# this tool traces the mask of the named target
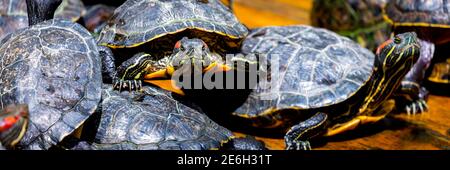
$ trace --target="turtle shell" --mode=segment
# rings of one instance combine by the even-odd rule
[[[229,9],[218,0],[198,1],[200,0],[186,0],[182,1],[176,0],[167,0],[163,1],[153,0],[129,0],[116,9],[107,26],[102,31],[99,38],[99,44],[114,48],[135,47],[158,38],[166,35],[179,33],[185,30],[196,30],[202,33],[207,32],[226,37],[231,39],[239,41],[247,35],[248,31],[229,10]],[[207,43],[216,41],[216,39],[211,38],[207,40],[206,35],[198,36],[202,38]],[[178,41],[180,39],[176,39],[172,41]],[[170,46],[173,48],[174,42]],[[170,38],[163,41],[171,40]]]
[[[136,97],[136,94],[130,94],[126,92],[119,93],[111,88],[111,85],[105,85],[102,94],[103,98],[102,107],[102,113],[99,126],[92,149],[123,150],[201,150],[218,148],[233,137],[232,132],[217,124],[210,119],[205,115],[183,104],[172,98],[168,92],[152,87],[144,87],[144,93],[145,97]],[[134,98],[142,98],[137,100]]]
[[[8,33],[12,32],[21,28],[24,28],[28,26],[27,7],[26,0],[0,0],[0,38]],[[74,22],[78,21],[85,12],[85,8],[81,0],[63,0],[59,7],[57,9],[55,13],[55,18],[66,19],[70,20]]]
[[[391,23],[397,26],[414,26],[435,27],[450,28],[450,1],[444,0],[429,0],[425,1],[421,0],[391,0],[387,5],[386,10],[386,14],[385,18]]]
[[[259,28],[252,31],[243,43],[242,51],[246,54],[264,54],[271,65],[269,79],[262,79],[243,105],[234,112],[240,115],[244,114],[250,117],[255,117],[273,110],[292,109],[309,109],[320,108],[340,103],[355,95],[361,87],[365,85],[370,78],[373,72],[375,58],[374,54],[347,38],[330,31],[323,29],[306,26],[289,26],[285,27],[269,27]]]
[[[46,149],[59,142],[66,136],[70,134],[86,120],[95,110],[101,97],[101,61],[95,41],[88,31],[78,24],[65,20],[54,19],[40,23],[34,26],[10,34],[3,39],[0,48],[0,68],[1,72],[0,79],[0,102],[2,109],[9,104],[20,103],[28,104],[29,109],[30,121],[27,132],[18,145],[26,149]]]

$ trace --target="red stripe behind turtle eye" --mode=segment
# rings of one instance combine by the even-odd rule
[[[181,41],[178,41],[175,45],[176,50],[177,49],[181,47]]]
[[[17,116],[11,116],[4,118],[0,124],[0,132],[2,132],[9,129],[10,128],[19,120],[19,117]]]
[[[376,54],[379,55],[381,51],[386,45],[390,44],[393,40],[391,39],[386,41],[380,45],[379,46],[376,51]]]

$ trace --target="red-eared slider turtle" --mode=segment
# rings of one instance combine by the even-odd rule
[[[262,79],[256,88],[249,96],[244,104],[232,114],[243,123],[261,129],[279,129],[287,133],[285,137],[287,149],[308,149],[310,146],[308,141],[313,138],[323,136],[331,136],[355,128],[361,124],[374,122],[383,118],[395,106],[393,100],[388,100],[393,92],[398,88],[402,79],[417,60],[419,53],[419,45],[416,41],[416,33],[399,34],[384,43],[377,51],[376,55],[347,38],[338,35],[328,30],[306,26],[288,26],[286,27],[271,27],[259,28],[252,31],[243,43],[242,52],[246,54],[261,54],[267,56],[268,60],[279,61],[278,65],[273,62],[267,80]]]
[[[221,64],[225,54],[232,54],[238,52],[242,41],[248,32],[247,28],[239,22],[229,9],[218,0],[198,1],[200,0],[187,0],[183,1],[175,0],[160,1],[150,0],[128,0],[121,6],[116,9],[107,26],[101,31],[98,42],[99,44],[113,49],[116,60],[129,60],[124,62],[118,70],[118,80],[116,84],[119,88],[133,88],[140,85],[140,80],[147,82],[178,93],[183,93],[178,89],[173,87],[171,80],[158,80],[158,79],[170,77],[176,69],[175,67],[189,63],[197,65],[202,64],[196,68],[202,68],[204,72],[217,66],[228,71],[229,67]],[[113,66],[115,64],[104,64]]]
[[[0,38],[7,35],[7,34],[19,29],[24,28],[28,26],[27,9],[26,0],[0,0]],[[85,9],[83,3],[79,0],[63,0],[63,1],[55,13],[55,18],[67,19],[75,22],[79,20],[84,13]]]
[[[70,134],[86,120],[96,109],[101,97],[101,61],[95,40],[83,26],[67,20],[53,19],[29,27],[10,34],[3,39],[0,48],[0,105],[2,109],[10,104],[19,103],[27,104],[29,109],[29,124],[22,140],[17,145],[20,149],[46,149],[59,142],[66,136]],[[53,0],[46,1],[31,1],[34,7],[46,10],[54,10],[57,6],[53,8],[45,3]],[[37,15],[30,19],[46,20],[45,15]]]
[[[387,5],[384,11],[384,17],[386,21],[392,24],[394,33],[399,33],[413,31],[417,33],[423,47],[421,51],[421,55],[419,61],[410,73],[406,76],[405,81],[402,82],[402,93],[401,97],[406,105],[402,110],[413,114],[420,113],[427,110],[427,106],[425,102],[428,92],[425,88],[421,86],[426,71],[433,57],[434,45],[448,44],[450,41],[450,1],[442,0],[429,0],[425,1],[421,0],[391,0]],[[441,60],[444,62],[439,65],[446,65],[445,58],[441,59],[435,58],[436,61]],[[435,75],[449,74],[447,73],[436,72]],[[446,69],[434,69],[437,71],[443,71]],[[431,79],[436,76],[430,76]],[[444,51],[443,54],[448,55]],[[437,65],[437,66],[442,68],[442,66]]]
[[[0,148],[3,145],[8,148],[14,148],[15,145],[23,138],[25,130],[27,127],[29,119],[28,118],[28,110],[27,105],[9,105],[3,109],[0,114]]]
[[[226,143],[235,138],[231,131],[217,124],[202,113],[187,106],[172,98],[169,92],[153,87],[143,87],[143,93],[131,92],[119,92],[113,89],[111,85],[104,85],[102,96],[102,112],[95,138],[93,142],[81,142],[72,149],[117,150],[197,150],[220,149],[224,143]],[[250,141],[237,141],[242,145],[247,146],[237,148],[256,149],[253,146],[261,145],[257,141],[249,139],[244,139]]]
[[[389,24],[384,21],[382,14],[382,10],[388,0],[313,0],[313,7],[311,11],[311,21],[313,26],[321,27],[329,29],[341,35],[349,37],[364,47],[375,51],[377,47],[387,39],[389,38]]]

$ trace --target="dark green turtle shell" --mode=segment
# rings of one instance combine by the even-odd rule
[[[341,103],[353,96],[367,83],[373,73],[373,70],[375,58],[374,54],[347,38],[325,29],[316,28],[308,26],[288,26],[286,27],[269,27],[259,28],[252,31],[243,43],[242,52],[245,54],[266,54],[269,61],[273,58],[277,61],[279,61],[278,68],[272,68],[272,70],[278,69],[280,75],[271,75],[273,83],[263,79],[249,96],[247,100],[241,107],[236,110],[234,114],[247,118],[258,117],[265,114],[270,114],[278,110],[288,109],[303,110],[319,108],[330,106]],[[270,74],[275,74],[274,70]],[[262,87],[272,87],[268,89]]]
[[[329,29],[341,35],[349,37],[360,44],[364,47],[371,49],[375,51],[377,47],[387,39],[389,38],[390,26],[387,22],[384,21],[382,11],[388,0],[313,0],[313,8],[311,11],[311,21],[313,26]]]
[[[420,26],[429,27],[450,28],[450,1],[446,0],[429,0],[425,1],[421,0],[392,0],[386,5],[385,17],[388,21],[394,25],[399,26]]]
[[[217,124],[205,115],[183,104],[172,98],[168,92],[152,87],[144,87],[144,96],[136,97],[138,95],[125,92],[119,93],[118,91],[112,90],[111,85],[104,85],[102,96],[102,113],[94,144],[91,145],[90,149],[125,150],[200,150],[220,148],[224,142],[228,142],[233,136],[232,132]]]
[[[7,34],[16,30],[27,27],[28,25],[27,11],[26,0],[0,0],[0,39]],[[81,0],[63,0],[59,7],[57,9],[55,13],[55,18],[66,19],[70,20],[74,22],[78,21],[85,12],[85,8]]]
[[[129,0],[116,9],[107,26],[102,31],[99,38],[99,44],[113,48],[125,48],[135,47],[163,36],[170,34],[175,34],[187,30],[196,30],[201,32],[216,33],[213,35],[219,35],[238,42],[247,35],[248,31],[246,27],[240,23],[230,10],[218,0],[198,1],[200,0],[186,0],[182,1],[176,0],[167,0],[163,1],[151,0]],[[215,37],[211,37],[210,40],[205,35],[197,36],[200,37],[211,46],[209,42],[215,42]],[[173,41],[178,41],[178,38]]]
[[[86,120],[96,109],[101,97],[101,61],[95,40],[81,25],[65,20],[54,19],[40,23],[34,26],[11,33],[0,42],[0,105],[2,109],[9,104],[20,103],[28,104],[30,119],[28,129],[18,147],[26,149],[46,149],[59,142],[66,136],[70,134]]]

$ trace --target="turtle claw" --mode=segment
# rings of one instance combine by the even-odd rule
[[[119,80],[115,82],[113,86],[113,89],[118,89],[119,92],[122,92],[122,90],[127,89],[128,89],[130,93],[133,91],[141,91],[142,89],[142,81],[140,80]]]
[[[421,99],[406,105],[405,108],[405,112],[406,110],[407,115],[415,115],[423,113],[428,111],[428,106],[425,100],[424,100]]]
[[[311,147],[310,143],[307,141],[292,141],[290,142],[286,142],[286,150],[312,150]]]

